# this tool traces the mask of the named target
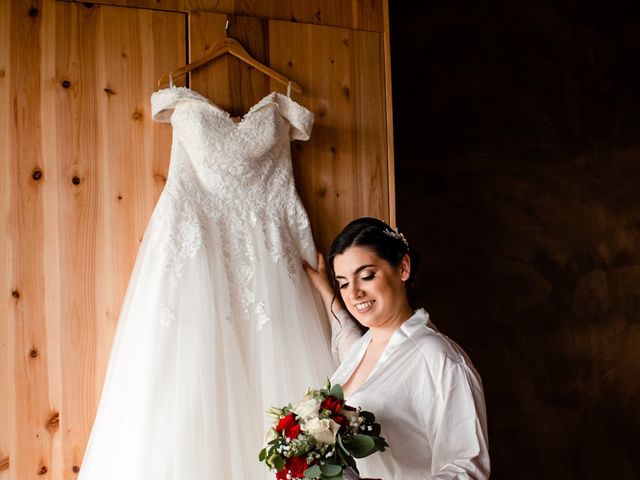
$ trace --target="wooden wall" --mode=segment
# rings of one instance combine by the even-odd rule
[[[240,0],[98,0],[90,3],[95,5],[102,4],[117,5],[170,11],[193,12],[212,12],[305,23],[323,25],[335,26],[388,33],[386,9],[387,0],[260,0],[256,1]],[[81,0],[68,0],[83,4],[89,3]]]
[[[234,12],[227,34],[241,41],[254,56],[301,84],[305,91],[293,98],[316,113],[311,142],[293,144],[297,188],[310,215],[318,248],[325,251],[329,241],[348,220],[366,214],[394,220],[388,38],[383,2],[253,2],[251,9],[242,2],[170,1],[71,2],[13,0],[0,3],[0,222],[0,406],[0,479],[76,478],[98,401],[120,307],[141,236],[166,179],[172,128],[151,122],[149,98],[160,75],[189,61],[225,33],[226,14]],[[233,58],[224,58],[193,73],[190,85],[232,113],[241,114],[270,91],[281,87]]]

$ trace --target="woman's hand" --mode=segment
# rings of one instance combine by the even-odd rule
[[[321,253],[318,253],[317,262],[317,270],[310,266],[307,262],[303,262],[303,266],[304,270],[315,289],[319,292],[325,304],[329,304],[333,298],[334,293],[327,274],[326,263],[324,257]]]

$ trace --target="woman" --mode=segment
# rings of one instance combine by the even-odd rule
[[[357,461],[361,476],[393,480],[488,479],[490,470],[485,407],[480,377],[461,348],[437,330],[424,309],[412,310],[407,295],[407,284],[411,284],[417,268],[417,256],[403,236],[378,219],[360,218],[348,224],[332,243],[326,266],[323,257],[319,255],[317,271],[306,264],[305,269],[315,288],[319,291],[332,323],[334,353],[341,362],[331,382],[342,384],[347,402],[373,412],[382,427],[382,434],[391,446],[385,451]],[[368,329],[364,336],[352,318]]]

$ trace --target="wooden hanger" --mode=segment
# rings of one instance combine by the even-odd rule
[[[202,57],[167,74],[165,74],[158,80],[158,88],[167,83],[171,80],[173,80],[215,59],[224,54],[230,54],[243,61],[263,73],[286,85],[290,85],[291,89],[298,93],[302,92],[302,88],[296,83],[253,58],[238,41],[228,37],[223,37],[217,41],[205,51]]]

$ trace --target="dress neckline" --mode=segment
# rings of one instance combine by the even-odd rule
[[[207,97],[189,87],[183,86],[176,86],[174,85],[154,91],[152,95],[160,94],[170,92],[187,92],[192,98],[197,99],[211,106],[219,113],[223,115],[232,126],[237,128],[244,123],[248,116],[262,106],[268,104],[267,100],[273,100],[274,97],[278,95],[284,96],[277,91],[272,91],[264,96],[248,109],[248,111],[239,117],[232,117],[230,113]],[[295,101],[290,98],[285,96],[290,101],[298,105]],[[234,118],[238,119],[237,122]]]

